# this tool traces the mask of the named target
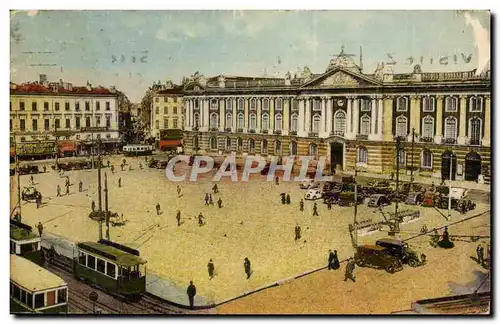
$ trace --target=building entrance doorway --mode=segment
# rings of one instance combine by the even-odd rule
[[[442,155],[441,170],[441,176],[442,180],[450,180],[450,165],[451,167],[451,180],[455,180],[457,165],[457,160],[456,156],[453,152],[449,151],[445,151]]]
[[[477,181],[479,176],[481,173],[481,156],[476,152],[471,152],[466,156],[465,161],[465,170],[464,179],[467,181]]]
[[[343,169],[344,153],[344,143],[334,142],[330,144],[330,164],[332,172],[333,174],[333,170],[340,171],[344,170]]]

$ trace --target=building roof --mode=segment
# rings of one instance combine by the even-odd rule
[[[140,257],[116,248],[112,246],[106,245],[96,242],[82,242],[78,243],[78,247],[82,250],[97,254],[118,264],[122,266],[128,267],[146,263],[147,261],[141,258]]]
[[[10,238],[17,241],[28,240],[30,240],[38,237],[38,235],[37,235],[31,231],[11,225],[10,228]]]
[[[18,285],[29,291],[34,292],[64,286],[67,284],[63,279],[32,262],[22,257],[11,254],[10,257],[10,279]]]
[[[46,94],[75,95],[104,95],[113,96],[118,95],[114,89],[109,89],[101,86],[97,87],[87,86],[77,86],[73,87],[71,84],[65,83],[67,84],[58,83],[44,84],[37,82],[31,82],[33,83],[14,84],[10,83],[10,91],[11,95],[16,94],[16,95],[29,94]]]

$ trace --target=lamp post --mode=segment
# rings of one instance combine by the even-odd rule
[[[415,132],[415,128],[412,128],[412,139],[411,154],[411,158],[410,183],[410,190],[414,189],[413,188],[414,176],[413,171],[414,173],[414,152],[415,136],[417,135]]]
[[[102,212],[102,199],[101,178],[101,160],[100,149],[101,141],[99,137],[96,142],[97,146],[98,158],[98,200],[99,220],[99,239],[103,239],[102,219],[101,220]]]
[[[399,137],[396,137],[396,194],[395,211],[395,215],[394,228],[391,230],[395,233],[399,232],[399,220],[398,208],[399,202],[399,167],[400,159],[401,141],[401,137],[397,136]]]
[[[105,215],[106,225],[106,239],[109,240],[110,240],[109,216],[108,205],[108,192],[107,179],[107,175],[105,171],[104,178],[105,178],[104,183],[105,201],[105,211],[106,217]]]
[[[17,179],[18,202],[19,213],[20,219],[19,221],[21,221],[22,217],[22,213],[21,193],[21,189],[19,167],[19,163],[17,146],[16,133],[14,133],[14,139],[15,159],[15,167]]]

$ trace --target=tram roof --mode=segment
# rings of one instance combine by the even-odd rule
[[[128,267],[146,263],[147,261],[138,256],[128,253],[124,251],[111,246],[106,245],[96,242],[78,242],[78,248],[82,250],[97,254],[118,264],[118,265]]]
[[[31,231],[18,227],[14,226],[10,226],[10,238],[17,241],[28,240],[30,240],[38,237],[38,235]]]
[[[10,256],[10,279],[23,288],[33,292],[66,286],[66,282],[58,276],[41,267],[25,258],[12,254]]]

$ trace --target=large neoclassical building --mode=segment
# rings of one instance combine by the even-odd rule
[[[403,170],[411,165],[418,175],[428,176],[474,180],[490,166],[490,103],[491,81],[489,70],[480,74],[475,71],[430,73],[422,72],[420,66],[415,66],[413,73],[395,75],[390,67],[379,65],[373,74],[364,74],[360,67],[342,51],[336,58],[332,59],[323,73],[314,74],[306,67],[300,74],[293,77],[288,72],[284,78],[221,76],[207,78],[197,73],[186,79],[183,85],[185,117],[184,148],[189,153],[221,155],[232,154],[327,156],[331,167],[340,170],[353,170],[356,163],[359,170],[374,172],[392,172],[396,163],[396,136],[402,139],[399,161]]]

